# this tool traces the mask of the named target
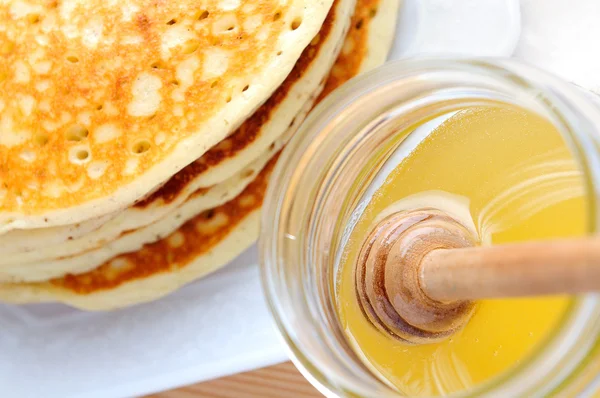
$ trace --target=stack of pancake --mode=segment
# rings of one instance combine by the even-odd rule
[[[17,303],[57,301],[87,310],[108,310],[156,299],[224,265],[252,244],[258,237],[260,207],[270,173],[283,147],[316,103],[348,79],[383,62],[391,45],[399,0],[174,0],[167,2],[160,0],[53,0],[43,1],[9,0],[0,5],[0,275],[0,300]]]

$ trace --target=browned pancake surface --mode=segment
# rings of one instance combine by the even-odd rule
[[[269,176],[278,158],[277,154],[265,167],[252,183],[238,196],[225,204],[202,213],[190,220],[167,238],[144,246],[141,250],[119,256],[91,271],[77,275],[70,275],[52,280],[51,283],[80,294],[84,294],[116,287],[123,283],[163,272],[173,271],[180,267],[184,267],[195,258],[207,252],[217,244],[247,216],[261,206],[266,188]]]
[[[42,0],[38,1],[8,0],[0,4],[0,192],[0,211],[35,214],[53,209],[64,209],[106,196],[134,181],[152,167],[165,161],[179,143],[197,134],[199,126],[219,116],[233,99],[236,107],[258,92],[252,81],[280,56],[283,37],[292,37],[312,23],[302,15],[323,8],[323,2],[309,2],[300,7],[298,2],[273,0],[122,0]],[[208,131],[205,140],[212,143]]]
[[[323,43],[323,39],[328,36],[335,21],[335,10],[338,5],[339,1],[335,1],[318,35],[304,51],[288,76],[282,84],[267,101],[230,136],[212,148],[197,160],[186,167],[172,177],[158,190],[135,205],[139,207],[145,207],[158,199],[166,203],[172,202],[188,183],[225,160],[234,157],[253,143],[260,133],[262,126],[268,122],[283,100],[287,97],[290,90],[302,77],[305,72],[313,63]]]
[[[196,258],[214,247],[238,225],[243,219],[261,206],[270,174],[279,156],[279,153],[267,165],[250,185],[237,197],[223,205],[202,213],[186,223],[170,236],[155,243],[146,245],[139,251],[119,256],[91,271],[77,275],[70,275],[52,280],[52,284],[78,294],[87,294],[117,287],[122,284],[163,272],[173,271],[180,267],[184,267]],[[335,77],[333,71],[328,78],[326,88],[330,92],[358,73],[366,53],[365,47],[368,36],[368,23],[364,18],[372,18],[379,2],[372,0],[359,0],[356,7],[358,14],[354,16],[353,24],[346,38],[346,42],[351,41],[357,52],[351,51],[339,56],[335,64],[341,71]]]

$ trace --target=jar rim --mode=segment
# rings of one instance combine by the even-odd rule
[[[600,109],[576,88],[547,73],[512,59],[473,59],[427,58],[392,62],[353,80],[330,95],[312,112],[287,146],[272,174],[263,209],[260,249],[262,281],[268,304],[294,362],[316,387],[327,396],[347,395],[368,396],[376,391],[378,396],[397,396],[397,392],[378,379],[369,376],[364,364],[320,363],[328,360],[308,351],[317,349],[332,350],[329,354],[338,362],[354,360],[352,350],[334,343],[340,336],[340,329],[333,335],[319,323],[335,328],[326,304],[319,302],[327,286],[309,286],[308,282],[294,278],[315,278],[315,270],[310,269],[311,263],[318,264],[331,260],[332,253],[315,255],[312,251],[319,248],[317,239],[324,235],[341,234],[345,226],[327,225],[314,220],[323,216],[323,208],[333,200],[344,201],[343,197],[323,199],[323,193],[342,180],[335,170],[346,166],[362,149],[378,150],[386,141],[373,133],[377,129],[390,128],[394,119],[408,112],[445,102],[444,110],[462,107],[476,100],[485,101],[490,95],[497,100],[531,109],[549,119],[563,134],[582,166],[588,191],[589,232],[597,232],[600,220],[597,210],[600,198],[600,128]],[[597,319],[590,329],[578,331],[593,334],[596,338],[595,344],[600,344],[600,298],[589,296],[583,304],[591,306],[587,315]],[[344,181],[345,187],[351,187],[357,181]],[[299,328],[312,328],[307,334]],[[399,87],[410,93],[398,93]],[[549,375],[538,375],[543,380]]]

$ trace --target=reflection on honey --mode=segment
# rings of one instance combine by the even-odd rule
[[[586,212],[582,176],[558,132],[550,123],[534,114],[508,107],[477,107],[457,113],[436,129],[399,165],[373,197],[355,228],[345,249],[337,286],[338,312],[349,339],[366,364],[403,393],[410,396],[442,395],[465,389],[500,376],[528,358],[550,337],[568,311],[572,300],[566,297],[486,300],[478,303],[477,311],[466,327],[451,338],[439,343],[416,346],[402,343],[379,332],[363,316],[356,298],[352,269],[363,240],[381,214],[392,209],[421,205],[430,206],[438,201],[440,207],[465,215],[477,231],[483,244],[491,244],[562,237],[584,236],[586,229]]]

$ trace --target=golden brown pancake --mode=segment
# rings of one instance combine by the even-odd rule
[[[312,65],[320,51],[325,39],[330,33],[332,26],[336,21],[335,7],[338,6],[339,1],[335,1],[318,34],[303,52],[290,73],[284,81],[262,106],[228,137],[213,147],[198,159],[187,166],[168,180],[162,187],[143,200],[135,204],[136,207],[144,207],[156,200],[167,202],[176,197],[189,182],[204,174],[209,170],[227,160],[235,157],[255,141],[262,132],[262,127],[272,116],[279,106],[286,98],[290,90],[303,76],[306,70]],[[296,120],[292,119],[290,124]],[[282,129],[281,134],[286,130]],[[211,185],[201,185],[205,187]]]
[[[106,241],[94,233],[79,239],[68,241],[62,245],[51,246],[45,249],[44,253],[58,254],[58,257],[40,258],[41,250],[13,255],[8,254],[2,257],[0,267],[0,282],[19,283],[44,281],[70,273],[79,274],[93,269],[121,254],[135,251],[141,249],[145,244],[149,244],[167,237],[185,223],[201,212],[220,205],[234,198],[241,193],[246,186],[251,183],[272,156],[282,148],[284,141],[277,143],[276,148],[266,153],[233,178],[206,190],[202,189],[195,192],[188,197],[186,201],[174,207],[162,217],[143,227],[121,232],[112,240]],[[70,250],[75,250],[74,255],[60,256],[61,253],[69,253]],[[121,226],[131,221],[127,219],[122,219]]]
[[[37,229],[12,231],[0,236],[0,248],[6,255],[0,259],[0,265],[21,264],[25,265],[37,261],[75,255],[87,251],[118,238],[119,234],[149,225],[183,203],[194,190],[201,188],[205,191],[210,187],[231,179],[258,157],[272,151],[275,141],[292,125],[298,124],[304,116],[304,101],[312,101],[321,89],[321,81],[328,73],[343,42],[353,8],[350,0],[335,1],[318,35],[320,40],[314,40],[302,54],[292,72],[266,103],[261,106],[234,134],[214,147],[198,161],[184,168],[159,189],[137,204],[117,214],[102,224],[98,224],[96,219],[85,221],[77,227],[69,226]]]
[[[253,143],[261,133],[261,127],[285,97],[290,88],[301,78],[303,73],[317,55],[322,43],[322,39],[328,35],[334,20],[334,14],[330,11],[319,33],[304,51],[290,74],[283,83],[267,101],[229,137],[225,139],[179,173],[175,175],[160,189],[135,206],[145,206],[148,202],[156,199],[165,200],[176,195],[190,181],[207,172],[210,168],[218,165],[224,161],[233,157]],[[377,16],[378,6],[382,1],[378,0],[357,0],[355,11],[351,19],[349,31],[346,35],[342,50],[325,81],[325,86],[317,101],[319,102],[336,88],[359,73],[363,67],[368,49],[369,30],[374,28],[369,21]],[[394,0],[395,5],[397,9],[398,0]],[[396,8],[391,12],[396,15]]]
[[[269,175],[279,157],[278,153],[265,167],[253,182],[237,197],[221,206],[205,211],[186,223],[176,232],[168,238],[146,246],[142,250],[120,256],[116,259],[132,265],[117,268],[113,266],[114,260],[101,266],[94,270],[80,275],[67,275],[66,277],[52,280],[51,284],[65,288],[79,294],[85,294],[115,287],[131,280],[142,278],[162,272],[169,272],[180,266],[184,266],[194,258],[206,252],[219,242],[247,216],[262,205]]]
[[[365,60],[367,49],[367,45],[369,34],[369,30],[374,27],[368,22],[377,15],[377,7],[381,0],[358,0],[356,10],[352,17],[348,34],[347,35],[342,50],[333,66],[324,88],[318,100],[318,103],[338,87],[358,74]]]
[[[157,297],[172,291],[178,284],[178,280],[161,281],[162,276],[169,277],[182,270],[188,271],[193,262],[204,255],[212,255],[211,250],[226,241],[247,218],[259,211],[264,195],[269,175],[278,157],[272,159],[258,176],[239,196],[223,205],[204,212],[189,221],[167,238],[146,246],[141,250],[119,256],[106,263],[94,270],[78,275],[69,275],[46,282],[38,283],[3,285],[0,289],[0,297],[9,302],[26,302],[45,301],[56,299],[86,309],[109,309],[136,303],[140,297]],[[94,296],[100,295],[104,292],[112,292],[124,288],[117,302],[101,299],[97,302]],[[131,291],[128,287],[137,282],[150,282],[154,285],[151,293],[135,289]],[[195,274],[199,276],[215,269],[210,262],[205,264],[195,263],[196,270]],[[228,244],[227,249],[241,251],[235,241]],[[251,241],[255,239],[256,229],[251,227]],[[181,278],[181,283],[190,282],[185,278]],[[257,222],[253,222],[253,227],[257,226]]]
[[[4,61],[0,66],[0,228],[4,230],[69,224],[99,216],[124,208],[143,196],[222,140],[266,100],[288,75],[303,50],[317,34],[333,0],[304,1],[254,0],[188,0],[158,1],[140,0],[109,1],[91,0],[85,1],[65,0],[34,2],[8,0],[0,4],[0,55]]]
[[[257,214],[260,209],[269,175],[278,157],[274,157],[257,177],[240,195],[223,205],[202,213],[188,222],[168,237],[152,244],[146,245],[141,250],[115,257],[93,271],[53,279],[49,282],[7,285],[0,286],[0,296],[5,300],[14,302],[59,301],[85,309],[109,309],[154,299],[168,293],[180,286],[221,266],[215,259],[222,260],[242,251],[256,239],[258,221]],[[348,53],[339,57],[335,64],[341,68],[350,68],[357,73],[366,60],[368,50],[355,57]],[[369,19],[358,29],[352,29],[346,38],[356,43],[367,43],[370,28]],[[343,76],[350,78],[351,74],[332,75],[328,81],[328,91],[333,90],[344,82]],[[364,4],[399,4],[383,0],[379,3],[368,0],[359,0],[357,8]],[[396,13],[394,7],[385,11]],[[229,251],[226,256],[218,256]]]

